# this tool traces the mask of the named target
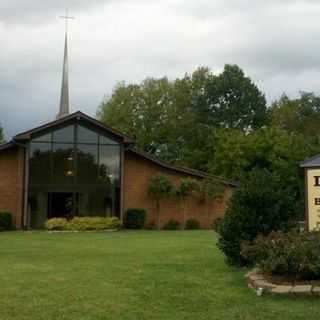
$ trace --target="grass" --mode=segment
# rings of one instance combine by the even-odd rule
[[[291,319],[318,319],[320,314],[320,304],[317,298],[296,298],[271,296],[259,297],[247,288],[243,276],[246,271],[226,266],[221,254],[215,245],[216,239],[212,231],[160,232],[136,232],[53,234],[43,232],[25,233],[0,233],[0,320],[76,319],[80,320],[119,319],[123,320],[162,319],[188,320],[215,319]]]

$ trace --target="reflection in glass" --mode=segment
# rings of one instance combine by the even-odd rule
[[[57,130],[53,132],[53,141],[56,142],[66,142],[73,143],[74,141],[74,126],[72,125]]]
[[[40,136],[34,139],[33,138],[33,142],[51,142],[51,139],[52,135],[53,134],[49,133],[48,134]]]
[[[95,132],[84,127],[79,125],[78,128],[78,143],[93,143],[98,144],[98,134]]]
[[[33,140],[30,145],[29,172],[29,195],[28,202],[29,220],[32,228],[41,228],[48,217],[64,217],[68,218],[79,215],[84,216],[120,216],[120,145],[108,138],[102,136],[98,139],[99,134],[77,124],[53,131],[52,142],[50,133]],[[77,140],[73,132],[78,132]],[[50,141],[45,142],[45,138]]]
[[[50,143],[31,143],[30,148],[30,158],[29,163],[30,171],[30,175],[29,179],[34,184],[48,184],[50,181],[50,173],[51,145]]]
[[[77,148],[77,163],[78,179],[78,183],[93,184],[98,184],[98,145],[87,145],[85,144],[81,145],[79,144]]]
[[[107,137],[100,135],[100,144],[118,144],[117,142]]]
[[[53,143],[53,171],[52,184],[72,184],[74,180],[75,173],[74,158],[75,160],[74,153],[74,149],[73,144],[63,144]]]
[[[100,145],[100,150],[99,175],[101,179],[108,180],[108,178],[112,182],[118,183],[119,181],[120,167],[120,148],[119,146],[107,145]]]

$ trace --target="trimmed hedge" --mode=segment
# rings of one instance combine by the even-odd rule
[[[143,229],[145,225],[146,213],[145,209],[137,208],[126,209],[124,220],[124,227],[128,229]]]
[[[186,221],[185,229],[190,230],[195,230],[200,229],[200,226],[199,221],[193,218],[191,218]]]
[[[51,219],[46,222],[45,226],[47,230],[61,230],[78,231],[99,231],[106,230],[119,229],[121,225],[120,220],[116,217],[75,217],[69,221],[64,218],[55,218]]]
[[[178,230],[180,226],[180,224],[177,220],[171,219],[164,225],[163,229],[166,230]]]
[[[0,231],[8,231],[13,229],[13,225],[12,214],[8,212],[0,212]]]

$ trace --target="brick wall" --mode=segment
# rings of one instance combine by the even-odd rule
[[[0,211],[7,211],[12,213],[15,225],[17,229],[21,229],[22,225],[21,226],[23,207],[23,195],[24,155],[24,149],[17,147],[11,147],[11,148],[0,151]]]
[[[124,163],[124,210],[131,208],[144,208],[147,212],[147,224],[157,221],[156,214],[156,205],[154,200],[150,199],[147,192],[149,177],[159,174],[168,176],[173,183],[178,185],[181,178],[188,177],[187,174],[177,172],[161,166],[145,158],[130,151],[126,151]],[[206,229],[211,228],[214,220],[224,215],[228,200],[232,192],[232,187],[226,186],[223,201],[212,201],[205,204],[200,204],[194,197],[189,197],[186,203],[186,214],[187,218],[196,218],[200,223],[201,228]],[[179,201],[175,199],[161,201],[161,209],[160,213],[162,226],[171,219],[179,220],[180,224],[183,220],[183,214],[179,207]]]

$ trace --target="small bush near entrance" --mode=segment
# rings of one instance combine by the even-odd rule
[[[267,236],[259,236],[254,240],[252,244],[246,243],[242,244],[242,255],[249,261],[260,268],[264,272],[287,277],[289,279],[300,279],[309,280],[320,279],[320,232],[315,232],[311,233],[307,232],[300,233],[292,231],[287,233],[279,231],[277,232],[273,232]]]
[[[63,218],[54,218],[47,221],[45,226],[49,230],[59,230],[80,231],[97,231],[115,229],[119,229],[121,225],[120,220],[116,217],[75,217],[68,221]]]
[[[199,221],[193,218],[191,218],[187,220],[186,223],[185,229],[190,230],[196,230],[200,228],[200,226]]]
[[[164,225],[163,229],[166,230],[178,230],[180,226],[180,223],[176,220],[172,219],[170,220]]]
[[[63,218],[54,218],[47,220],[47,221],[45,225],[46,229],[51,230],[67,230],[67,227],[68,223],[67,219]]]
[[[147,212],[143,209],[137,208],[133,208],[131,209],[127,209],[125,213],[124,222],[124,227],[128,229],[143,229],[145,225],[146,213]]]
[[[12,214],[8,212],[0,212],[0,231],[6,231],[11,230],[13,229]]]

